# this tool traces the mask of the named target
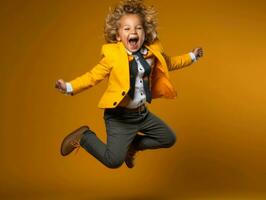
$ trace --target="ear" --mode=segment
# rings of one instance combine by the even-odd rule
[[[120,38],[119,34],[116,35],[116,40],[119,41],[121,41],[121,36]]]

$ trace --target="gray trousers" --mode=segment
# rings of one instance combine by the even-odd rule
[[[107,135],[107,143],[105,144],[98,138],[94,132],[90,131],[85,132],[80,140],[80,144],[83,148],[106,166],[110,168],[116,168],[120,167],[123,163],[127,154],[129,147],[133,148],[138,151],[141,150],[162,148],[166,148],[170,147],[175,143],[176,139],[174,132],[160,119],[149,111],[147,108],[141,113],[137,112],[129,112],[122,109],[117,108],[113,109],[105,109],[104,114],[104,118],[106,127]],[[137,134],[138,132],[143,134]]]

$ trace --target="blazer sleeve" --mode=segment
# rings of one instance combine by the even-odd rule
[[[111,61],[108,61],[107,57],[103,57],[97,65],[93,67],[90,71],[74,79],[75,80],[70,81],[70,83],[73,89],[72,94],[73,95],[78,93],[95,85],[105,78],[109,75],[112,68],[110,62]]]
[[[167,55],[164,53],[162,54],[167,64],[169,72],[170,71],[177,70],[185,67],[188,66],[193,63],[193,61],[190,55],[188,54],[190,53],[178,56],[175,56],[171,57]]]

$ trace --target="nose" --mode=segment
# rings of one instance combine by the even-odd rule
[[[136,34],[137,32],[135,28],[131,29],[131,34]]]

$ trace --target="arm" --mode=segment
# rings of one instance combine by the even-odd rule
[[[170,57],[165,54],[163,54],[164,57],[168,66],[168,69],[169,71],[176,70],[183,68],[190,65],[191,64],[197,60],[201,57],[203,56],[203,49],[201,48],[194,48],[190,53],[179,56]]]
[[[73,95],[78,93],[95,85],[105,78],[110,73],[112,66],[111,68],[110,62],[108,62],[106,57],[104,57],[92,70],[71,81],[68,83],[65,82],[61,79],[56,82],[56,86],[55,86],[60,92],[69,94]]]

